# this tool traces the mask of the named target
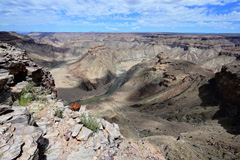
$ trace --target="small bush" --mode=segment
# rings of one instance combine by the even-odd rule
[[[33,82],[28,82],[25,87],[26,88],[23,88],[20,98],[18,101],[19,101],[19,105],[21,106],[25,106],[30,102],[33,100],[36,100],[42,102],[42,103],[46,101],[46,95],[51,91],[40,88],[37,88],[35,83]]]
[[[84,113],[83,112],[80,116],[81,123],[86,127],[90,129],[94,132],[97,132],[100,128],[100,123],[102,123],[98,121],[96,116],[94,116],[90,114],[88,116]]]
[[[27,93],[23,94],[20,96],[19,103],[20,106],[25,106],[30,102],[33,100],[33,95],[30,93]]]
[[[25,89],[24,87],[22,92],[23,94],[28,93],[32,93],[36,92],[36,87],[35,89],[36,85],[35,83],[31,81],[32,82],[28,82],[26,86],[25,85]]]
[[[54,112],[54,116],[57,116],[59,118],[63,118],[63,111],[59,109],[58,109]]]

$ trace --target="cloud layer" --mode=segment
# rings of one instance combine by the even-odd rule
[[[0,26],[32,26],[30,25],[39,26],[43,25],[48,26],[96,26],[103,27],[110,31],[121,31],[121,27],[128,27],[130,31],[138,31],[144,28],[169,28],[174,28],[205,27],[213,30],[216,29],[233,30],[233,32],[239,32],[240,24],[240,2],[237,0],[159,0],[115,0],[111,1],[107,0],[50,0],[46,1],[32,0],[3,0],[0,4]]]

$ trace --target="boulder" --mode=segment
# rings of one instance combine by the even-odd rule
[[[93,160],[93,158],[95,154],[95,152],[91,149],[88,148],[88,149],[81,147],[78,152],[73,151],[68,157],[67,160],[81,160],[79,159],[86,160]]]
[[[33,82],[34,82],[38,84],[40,81],[41,83],[42,77],[42,68],[40,67],[26,67],[27,71],[27,75],[32,78]]]
[[[117,124],[112,124],[107,121],[105,121],[106,125],[105,124],[105,128],[109,134],[111,139],[116,139],[120,137],[121,135],[120,131],[119,133],[119,128]]]
[[[76,124],[72,133],[72,137],[74,138],[78,135],[81,130],[83,126],[82,124]]]
[[[93,133],[94,132],[89,129],[85,127],[83,127],[81,131],[77,136],[77,138],[76,136],[77,140],[83,141],[87,141],[89,137],[93,134]]]

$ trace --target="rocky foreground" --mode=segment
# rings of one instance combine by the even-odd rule
[[[112,124],[102,119],[98,119],[100,128],[96,133],[82,125],[80,118],[78,117],[83,113],[88,113],[84,108],[79,112],[74,112],[68,108],[69,106],[64,107],[62,102],[49,99],[49,105],[43,104],[39,102],[34,102],[27,107],[17,106],[12,106],[14,107],[4,105],[0,106],[0,116],[1,120],[0,131],[0,160],[11,160],[15,159],[24,160],[34,160],[41,159],[53,160],[58,159],[77,160],[82,159],[86,160],[99,159],[148,159],[166,159],[161,156],[161,152],[147,141],[132,141],[124,138],[119,131],[119,128],[117,124]],[[59,110],[59,109],[63,111],[63,117],[61,118],[54,116],[54,110]],[[32,114],[30,114],[28,110],[30,110]],[[42,105],[44,108],[40,109]],[[35,116],[32,116],[33,112]]]

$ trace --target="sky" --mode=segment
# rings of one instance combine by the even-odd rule
[[[0,31],[33,32],[171,32],[194,33],[240,33],[240,0],[0,0]]]

